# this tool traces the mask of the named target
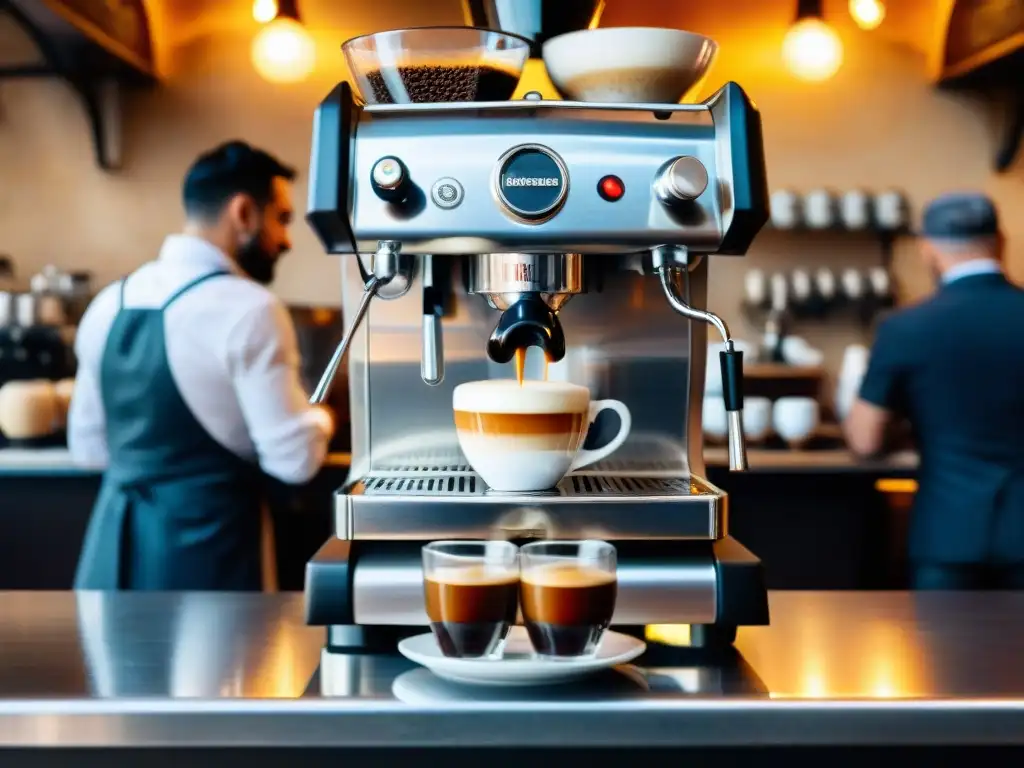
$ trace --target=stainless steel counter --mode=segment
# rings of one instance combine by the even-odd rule
[[[646,746],[898,744],[1024,744],[1024,664],[1019,653],[1024,634],[1024,594],[773,593],[773,626],[740,631],[739,655],[715,660],[697,658],[685,649],[657,649],[630,666],[576,687],[491,691],[447,685],[395,655],[330,657],[317,677],[323,633],[302,624],[302,596],[266,595],[0,592],[0,746],[442,746]]]

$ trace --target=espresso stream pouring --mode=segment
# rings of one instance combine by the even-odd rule
[[[614,59],[623,71],[676,68],[682,93],[709,72],[716,45],[694,32],[632,28],[593,30],[613,41],[615,55],[594,56],[588,31],[542,40],[510,30],[456,27],[389,31],[354,39],[344,46],[353,81],[340,83],[320,103],[314,121],[308,220],[328,253],[340,255],[347,333],[313,398],[322,399],[346,352],[352,431],[352,471],[336,497],[335,532],[307,566],[307,621],[330,628],[330,649],[369,647],[396,627],[428,626],[419,549],[434,540],[604,539],[617,549],[617,591],[611,625],[688,624],[696,646],[730,645],[738,626],[768,623],[768,606],[761,562],[729,533],[726,494],[705,480],[701,419],[706,364],[722,365],[730,424],[730,467],[746,467],[742,429],[742,359],[724,322],[707,308],[708,265],[722,254],[743,255],[769,217],[760,115],[739,84],[727,83],[700,104],[645,101],[654,89],[638,79],[630,100],[613,103],[550,100],[532,92],[511,100],[527,56],[556,51],[582,80]],[[513,360],[534,345],[551,361],[549,382],[516,382]],[[725,352],[718,361],[707,361],[708,326],[725,338]]]

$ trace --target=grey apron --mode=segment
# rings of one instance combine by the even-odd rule
[[[260,590],[262,586],[261,548],[263,476],[257,465],[243,460],[215,441],[189,410],[176,385],[168,361],[165,342],[165,312],[172,303],[202,282],[228,273],[217,270],[188,283],[159,308],[125,308],[122,281],[119,308],[101,360],[100,382],[110,459],[85,538],[75,580],[75,589],[112,590]]]

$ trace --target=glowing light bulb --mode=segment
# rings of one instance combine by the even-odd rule
[[[252,62],[257,72],[266,80],[276,83],[292,83],[300,81],[308,77],[315,67],[315,43],[307,31],[300,23],[288,18],[279,17],[268,24],[256,35],[252,47]]]
[[[849,5],[849,11],[856,24],[861,28],[865,30],[872,30],[878,27],[884,19],[886,10],[884,4],[879,0],[850,0]]]
[[[276,16],[278,12],[278,4],[276,0],[254,0],[252,12],[255,20],[259,23],[264,24],[273,20]]]
[[[783,59],[788,69],[799,78],[809,81],[823,81],[832,77],[839,69],[842,63],[843,55],[842,44],[837,34],[821,20],[816,18],[805,18],[795,24],[787,33],[783,43]]]

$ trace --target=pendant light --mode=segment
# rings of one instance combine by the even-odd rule
[[[854,21],[861,29],[868,30],[872,30],[876,28],[881,24],[885,17],[886,10],[885,6],[881,0],[850,0],[849,5],[849,11]]]
[[[814,82],[821,82],[834,76],[841,66],[843,58],[842,44],[837,34],[823,19],[821,0],[798,0],[796,20],[785,36],[782,53],[785,65],[797,77],[803,80]]]
[[[253,66],[261,77],[273,83],[293,83],[306,79],[312,72],[315,66],[315,42],[300,21],[297,0],[256,0],[253,5],[253,16],[257,21],[268,20],[253,40],[251,54]]]

